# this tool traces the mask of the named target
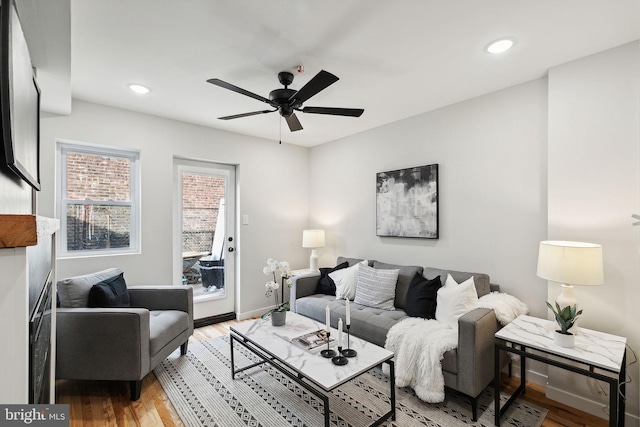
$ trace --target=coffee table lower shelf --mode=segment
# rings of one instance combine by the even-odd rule
[[[244,337],[236,335],[232,332],[230,336],[231,371],[232,379],[235,380],[236,374],[255,367],[268,363],[313,394],[323,401],[324,409],[324,423],[325,427],[330,427],[330,418],[329,399],[327,395],[304,375],[304,373],[289,367],[284,362],[264,348]],[[390,411],[384,414],[377,420],[370,424],[370,427],[378,426],[390,418],[395,421],[396,417],[395,406],[395,377],[394,362],[390,359],[383,362],[389,364],[390,388]],[[235,368],[234,357],[234,341],[240,344],[262,359],[262,361],[237,369]],[[329,392],[343,384],[341,383],[325,391]],[[357,375],[361,375],[364,371]]]

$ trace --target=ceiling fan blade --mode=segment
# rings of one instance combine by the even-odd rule
[[[293,132],[298,131],[303,129],[303,128],[296,115],[294,113],[289,116],[285,118],[289,127],[290,131]]]
[[[300,102],[300,104],[304,102],[340,79],[338,77],[326,71],[322,70],[308,82],[301,89],[291,96],[290,101],[294,99]]]
[[[258,111],[239,114],[221,117],[218,117],[218,119],[225,120],[229,120],[234,119],[251,116],[261,114],[269,113],[277,111],[278,110],[261,110],[263,111]]]
[[[269,104],[276,107],[271,100],[231,84],[216,78],[207,80],[207,82],[218,86],[232,91],[255,99]]]
[[[319,107],[304,107],[301,111],[304,113],[325,114],[330,115],[348,116],[353,117],[360,117],[363,113],[365,109],[341,108]]]

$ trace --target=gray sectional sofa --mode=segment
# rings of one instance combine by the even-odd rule
[[[494,378],[494,334],[500,327],[493,310],[481,308],[477,308],[458,319],[459,332],[458,347],[445,353],[442,365],[446,387],[460,392],[471,398],[473,421],[477,420],[478,397]],[[397,308],[392,311],[369,307],[351,302],[350,306],[351,316],[351,334],[380,346],[384,346],[388,330],[399,321],[408,317],[404,310],[409,286],[416,272],[420,273],[429,280],[439,276],[443,285],[449,273],[459,284],[473,276],[478,298],[498,289],[498,285],[491,285],[488,274],[459,272],[427,267],[396,265],[368,260],[369,266],[378,269],[399,269],[394,306]],[[332,327],[336,328],[339,317],[346,318],[345,301],[334,296],[316,293],[316,288],[320,277],[319,273],[293,277],[290,295],[290,306],[292,311],[324,323],[326,306],[330,306]],[[337,265],[347,261],[350,267],[363,260],[338,256]],[[508,363],[508,359],[504,358],[504,364]]]

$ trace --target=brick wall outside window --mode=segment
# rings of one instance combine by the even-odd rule
[[[215,229],[221,198],[224,198],[225,184],[225,177],[220,177],[190,173],[184,173],[182,178],[183,204],[183,251],[211,252]]]
[[[94,200],[93,204],[67,204],[67,250],[86,250],[112,248],[128,248],[130,243],[130,207],[95,203],[97,201],[130,201],[130,159],[124,158],[78,153],[68,153],[66,159],[67,168],[66,173],[66,198],[73,200]]]

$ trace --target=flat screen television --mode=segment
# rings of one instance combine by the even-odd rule
[[[0,7],[0,110],[3,145],[7,166],[21,178],[37,190],[41,189],[40,180],[39,153],[40,149],[39,136],[40,102],[40,90],[35,78],[28,48],[14,0],[1,0]]]

